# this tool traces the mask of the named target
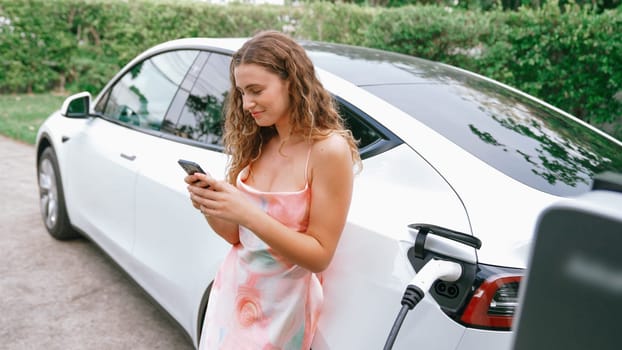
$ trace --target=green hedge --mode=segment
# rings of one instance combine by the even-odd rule
[[[22,1],[0,0],[0,92],[41,92],[53,89],[85,90],[96,91],[122,66],[141,51],[162,41],[191,36],[248,36],[260,28],[281,29],[292,10],[282,7],[226,7],[187,2],[175,3],[140,1],[28,0]]]
[[[274,29],[286,31],[299,38],[337,42],[385,49],[444,62],[477,72],[532,94],[622,138],[622,11],[618,9],[595,13],[585,9],[568,8],[561,12],[556,2],[549,2],[539,10],[499,11],[470,11],[438,6],[407,6],[396,8],[386,8],[318,2],[294,6],[213,5],[200,2],[189,2],[85,0],[0,0],[0,93],[89,90],[95,92],[122,66],[142,50],[165,40],[192,36],[223,37],[249,36],[260,29]]]

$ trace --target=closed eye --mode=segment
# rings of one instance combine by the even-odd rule
[[[262,93],[264,89],[263,87],[256,84],[249,84],[249,85],[243,88],[244,87],[238,87],[237,89],[240,93],[240,94],[244,96],[245,94],[258,95]]]

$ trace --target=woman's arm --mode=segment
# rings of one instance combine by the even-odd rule
[[[207,180],[213,190],[205,201],[201,202],[205,208],[204,212],[210,217],[217,217],[230,222],[235,222],[250,229],[278,254],[293,263],[314,272],[324,271],[332,259],[345,224],[351,200],[353,183],[353,162],[348,144],[344,138],[335,134],[323,140],[317,141],[313,146],[311,162],[312,195],[308,229],[305,234],[295,232],[267,214],[240,194],[236,188],[226,182]]]
[[[316,142],[313,146],[311,162],[311,178],[312,186],[309,222],[306,234],[281,234],[283,227],[279,222],[270,218],[257,219],[249,222],[249,228],[264,240],[273,249],[291,262],[315,272],[320,272],[326,269],[331,261],[346,222],[352,196],[353,178],[353,162],[348,144],[345,139],[336,133],[327,138]]]

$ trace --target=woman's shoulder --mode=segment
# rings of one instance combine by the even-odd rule
[[[345,136],[337,132],[331,132],[326,136],[319,139],[315,140],[312,146],[312,156],[316,162],[327,162],[349,160],[351,161],[351,153],[349,144]]]

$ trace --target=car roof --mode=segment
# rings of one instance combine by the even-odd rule
[[[455,79],[457,75],[468,76],[476,76],[474,74],[440,63],[398,53],[350,45],[313,41],[302,40],[298,42],[303,46],[314,63],[317,67],[340,77],[358,86],[406,84],[436,84],[446,76],[451,76]],[[175,49],[194,48],[214,50],[224,53],[231,54],[240,48],[249,38],[186,38],[169,41],[155,46],[145,52],[142,56],[146,55],[150,56],[158,52]]]
[[[455,69],[440,63],[402,54],[374,49],[340,44],[306,41],[301,43],[317,66],[359,86],[409,84],[423,84],[436,83],[439,76],[450,74]]]

